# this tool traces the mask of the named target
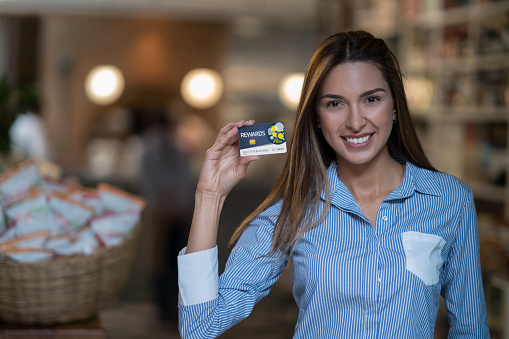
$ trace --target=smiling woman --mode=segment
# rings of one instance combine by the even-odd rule
[[[249,315],[256,303],[266,296],[291,258],[295,267],[293,294],[300,311],[293,338],[357,338],[362,334],[370,338],[433,338],[441,295],[449,314],[449,338],[489,338],[487,315],[481,276],[476,213],[471,189],[451,175],[437,172],[431,165],[423,152],[411,121],[398,62],[383,40],[361,31],[337,33],[326,40],[316,50],[306,72],[288,157],[280,177],[266,199],[239,227],[232,238],[236,242],[223,274],[218,278],[216,239],[221,210],[227,195],[245,175],[249,164],[257,157],[239,157],[238,128],[255,123],[251,121],[240,121],[228,124],[219,133],[215,143],[207,152],[197,187],[194,214],[187,246],[178,258],[180,293],[180,331],[183,338],[214,338]]]

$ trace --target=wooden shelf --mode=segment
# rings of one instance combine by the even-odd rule
[[[501,123],[509,121],[509,109],[504,107],[485,107],[463,108],[443,107],[437,108],[440,112],[440,118],[443,122],[464,123],[470,122],[483,123]]]
[[[418,27],[429,28],[439,28],[445,26],[449,26],[467,23],[473,21],[484,20],[493,16],[502,14],[507,11],[509,11],[509,2],[505,1],[492,1],[494,2],[477,3],[449,9],[437,9],[426,13],[422,13],[414,17],[404,19],[405,23]]]
[[[478,71],[496,69],[505,68],[509,68],[509,62],[508,53],[497,53],[495,54],[490,54],[452,59],[448,60],[437,60],[436,72],[443,74],[444,73],[472,73]]]
[[[469,164],[483,163],[483,169],[499,168],[500,154],[495,158],[484,150],[487,145],[500,151],[500,136],[496,145],[492,144],[494,136],[482,129],[490,125],[505,124],[505,150],[506,158],[509,159],[509,60],[509,45],[501,38],[509,33],[509,0],[482,2],[475,0],[464,6],[443,10],[445,1],[438,0],[429,11],[400,18],[398,38],[401,42],[399,59],[403,70],[413,77],[425,77],[433,82],[433,96],[427,110],[416,110],[410,107],[414,118],[423,131],[429,156],[435,163],[443,165],[460,177],[468,171],[473,171]],[[503,208],[504,217],[509,218],[509,185],[495,186],[484,181],[471,184],[475,197],[485,203],[495,203]],[[504,165],[506,177],[509,173],[509,161]],[[420,4],[423,9],[425,0]]]
[[[505,203],[505,187],[501,186],[497,186],[484,183],[469,183],[469,185],[472,189],[475,199],[481,200],[486,202],[501,203]]]

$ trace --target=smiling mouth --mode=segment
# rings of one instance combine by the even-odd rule
[[[374,134],[370,134],[360,138],[355,138],[345,137],[345,138],[349,143],[358,144],[363,143],[369,140],[373,135]]]

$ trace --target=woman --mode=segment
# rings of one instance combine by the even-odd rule
[[[424,155],[411,122],[398,62],[385,43],[366,32],[348,32],[332,35],[318,47],[307,69],[297,116],[293,141],[282,174],[264,202],[244,221],[232,238],[236,243],[222,275],[218,279],[216,241],[218,222],[223,202],[229,192],[245,174],[248,166],[257,156],[239,157],[237,129],[253,121],[231,123],[221,130],[214,145],[208,150],[197,187],[195,210],[187,247],[179,257],[180,301],[180,331],[183,338],[213,338],[249,315],[255,303],[268,294],[291,256],[294,264],[294,297],[300,310],[293,338],[433,338],[440,294],[444,297],[449,316],[449,338],[484,338],[489,337],[479,258],[479,244],[475,209],[471,189],[453,177],[436,171]]]

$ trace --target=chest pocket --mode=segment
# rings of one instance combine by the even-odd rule
[[[423,281],[425,285],[433,285],[439,283],[439,271],[443,261],[441,257],[441,252],[445,244],[445,240],[441,237],[437,235],[409,231],[402,233],[402,241],[406,259],[406,269],[414,274]]]

